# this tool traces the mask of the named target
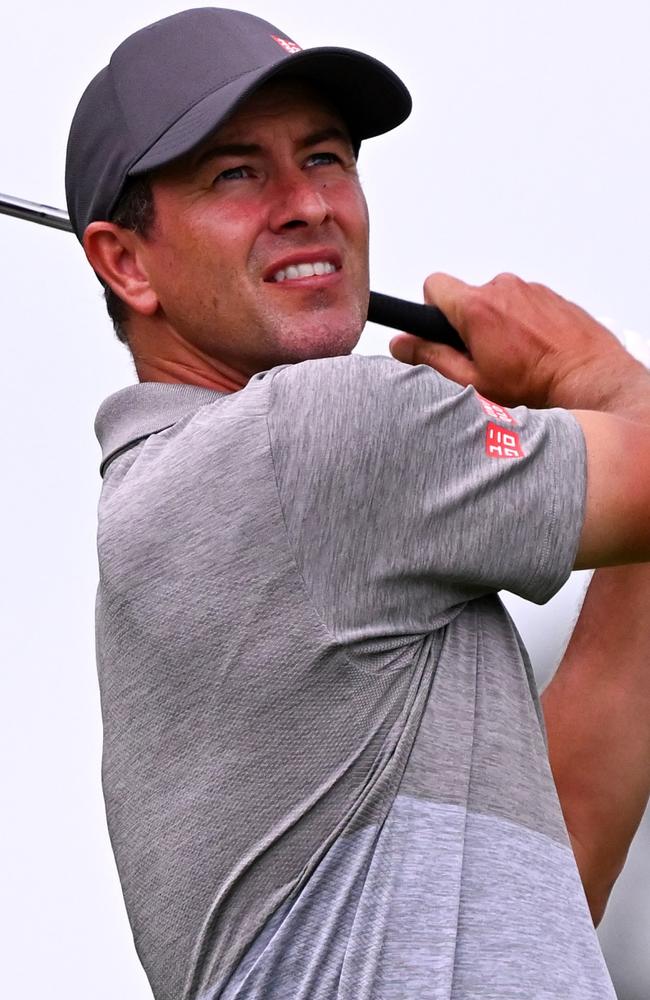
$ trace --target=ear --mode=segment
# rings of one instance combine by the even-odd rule
[[[87,258],[95,271],[132,310],[143,315],[153,315],[158,308],[159,300],[149,281],[146,271],[142,264],[138,251],[140,238],[136,233],[110,222],[98,221],[90,224],[84,232],[83,245]]]

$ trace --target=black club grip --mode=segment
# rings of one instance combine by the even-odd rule
[[[391,296],[371,291],[368,312],[368,320],[397,330],[410,333],[431,341],[446,344],[464,353],[468,349],[455,329],[449,322],[441,310],[436,307],[414,303]]]

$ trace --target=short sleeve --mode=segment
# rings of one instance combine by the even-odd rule
[[[425,366],[411,367],[387,358],[349,357],[311,361],[270,372],[268,423],[271,450],[289,544],[310,593],[331,629],[349,641],[398,632],[420,632],[437,626],[455,605],[503,588],[540,604],[548,600],[564,583],[573,567],[584,515],[586,472],[585,444],[578,424],[568,411],[500,407],[481,397],[472,387],[462,388]]]

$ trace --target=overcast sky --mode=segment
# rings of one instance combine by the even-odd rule
[[[427,273],[442,269],[479,283],[506,269],[550,285],[610,323],[635,351],[649,350],[650,129],[648,64],[650,13],[648,1],[549,0],[534,5],[517,0],[353,4],[349,0],[310,5],[268,1],[238,5],[271,21],[304,46],[334,44],[366,50],[389,64],[406,82],[415,98],[412,118],[395,132],[363,144],[360,165],[372,219],[371,274],[374,289],[418,299]],[[14,1000],[150,1000],[151,995],[132,948],[105,827],[99,779],[101,729],[94,661],[93,612],[96,571],[94,539],[99,453],[91,425],[102,398],[135,379],[127,354],[112,336],[99,289],[74,237],[0,216],[0,306],[5,346],[4,391],[5,434],[0,526],[4,569],[0,586],[2,673],[0,694],[3,801],[0,935],[4,943],[3,992]],[[0,192],[64,206],[63,167],[69,122],[82,91],[125,35],[182,7],[176,4],[127,0],[4,5],[0,17],[0,100],[2,108]],[[622,1000],[646,1000],[650,993],[650,831],[645,821],[600,933]],[[510,601],[542,681],[553,667],[566,638],[585,578],[576,578],[543,610]],[[389,333],[369,326],[359,348],[385,354]]]

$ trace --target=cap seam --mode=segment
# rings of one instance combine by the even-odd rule
[[[183,109],[171,123],[167,124],[163,130],[153,138],[145,150],[139,152],[137,156],[132,160],[127,169],[127,175],[133,166],[147,154],[156,143],[188,113],[208,96],[221,90],[232,82],[239,79],[245,75],[262,68],[265,64],[261,63],[246,70],[227,79],[217,87],[212,86],[204,91],[198,99],[194,100]],[[290,57],[278,60],[278,64],[287,61]]]
[[[111,57],[108,67],[110,83],[115,99],[116,104],[118,108],[123,122],[130,139],[133,139],[133,133],[131,128],[122,103],[121,98],[115,83],[113,68],[113,61]]]

